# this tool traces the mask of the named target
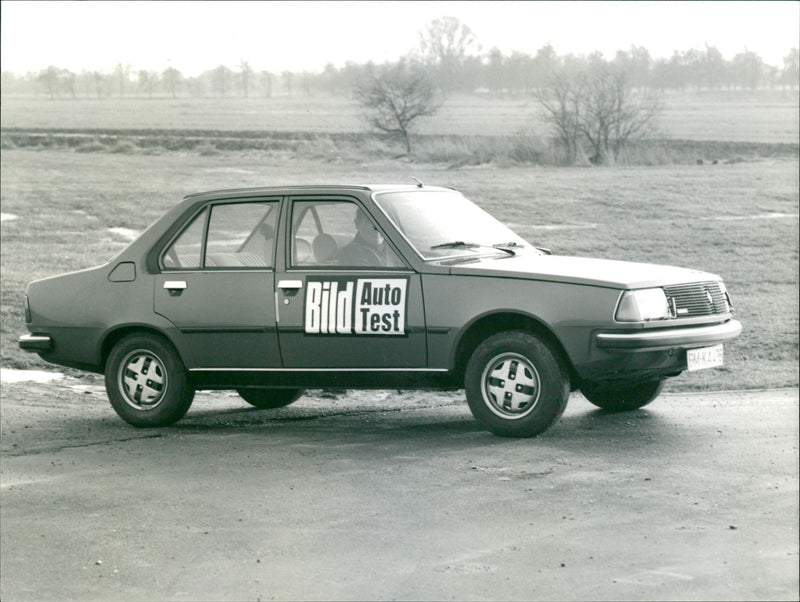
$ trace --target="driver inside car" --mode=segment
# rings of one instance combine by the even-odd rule
[[[390,263],[389,258],[389,251],[383,236],[365,213],[360,209],[356,212],[355,223],[357,232],[353,240],[342,249],[339,258],[339,263],[344,266],[358,266],[381,267],[386,266]]]

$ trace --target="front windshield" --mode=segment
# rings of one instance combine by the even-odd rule
[[[434,191],[417,190],[401,192],[379,193],[375,195],[375,201],[404,235],[423,259],[437,259],[490,253],[507,253],[498,247],[509,249],[531,248],[527,242],[482,209],[456,191]]]

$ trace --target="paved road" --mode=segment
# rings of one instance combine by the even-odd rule
[[[0,596],[4,600],[511,599],[798,599],[798,390],[666,395],[644,410],[619,415],[603,414],[575,393],[561,422],[544,436],[527,440],[500,439],[479,429],[458,394],[355,392],[342,397],[316,393],[287,408],[273,412],[250,409],[230,393],[201,393],[185,421],[160,431],[135,430],[116,419],[98,387],[66,382],[2,386]]]

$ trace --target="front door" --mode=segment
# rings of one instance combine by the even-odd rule
[[[275,231],[280,202],[265,200],[256,202],[217,203],[205,207],[167,248],[161,259],[162,271],[155,279],[154,303],[155,311],[170,320],[179,329],[181,349],[188,350],[191,359],[186,358],[188,368],[278,368],[280,364],[275,315],[274,274]]]
[[[284,368],[299,369],[327,368],[360,370],[425,368],[427,359],[424,315],[420,276],[406,266],[366,211],[354,201],[330,199],[293,199],[287,222],[287,269],[276,274],[276,294],[279,337]]]

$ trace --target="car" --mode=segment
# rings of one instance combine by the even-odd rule
[[[724,280],[714,274],[677,267],[557,255],[531,244],[454,189],[418,184],[412,185],[311,185],[224,190],[188,195],[103,266],[30,282],[24,297],[28,333],[19,339],[20,347],[58,365],[104,374],[109,401],[121,419],[137,427],[163,427],[182,419],[199,389],[232,389],[255,408],[275,409],[296,401],[307,388],[400,388],[463,389],[471,412],[486,429],[500,436],[530,437],[544,432],[561,417],[571,392],[579,389],[590,402],[610,412],[640,409],[658,396],[667,377],[723,364],[723,344],[741,334]]]

